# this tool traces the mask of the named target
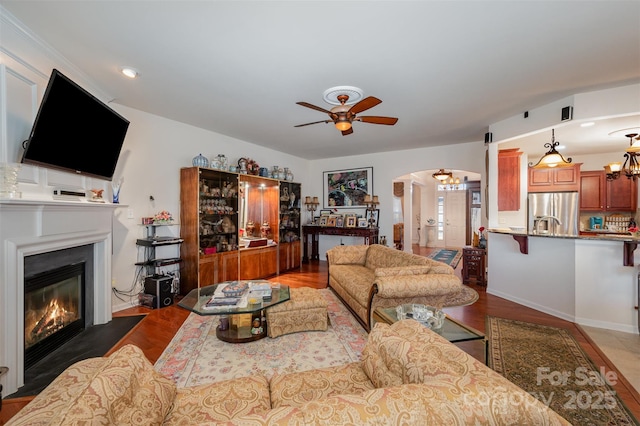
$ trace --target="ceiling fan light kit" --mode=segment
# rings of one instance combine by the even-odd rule
[[[341,87],[332,88],[325,91],[324,97],[327,102],[331,103],[334,97],[339,103],[330,110],[310,104],[306,102],[298,102],[296,104],[325,113],[329,116],[329,119],[297,125],[293,127],[301,127],[313,124],[333,122],[336,128],[341,131],[343,136],[346,136],[353,133],[352,122],[359,121],[366,123],[390,125],[395,125],[398,119],[393,117],[369,116],[359,117],[356,115],[383,102],[375,97],[370,96],[359,101],[352,105],[353,99],[351,99],[349,93],[356,92],[356,96],[362,98],[362,90],[349,86],[339,86]]]

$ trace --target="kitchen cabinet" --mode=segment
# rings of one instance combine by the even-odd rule
[[[499,150],[498,157],[498,211],[516,211],[520,209],[520,158],[522,153],[518,148],[511,149]]]
[[[635,213],[637,206],[637,199],[638,187],[637,182],[624,176],[614,180],[607,180],[606,175],[604,171],[585,171],[580,174],[580,211],[607,212],[631,212]]]
[[[528,192],[553,192],[576,191],[580,191],[580,170],[581,164],[575,164],[571,166],[551,168],[545,168],[537,169],[529,167],[528,172]]]

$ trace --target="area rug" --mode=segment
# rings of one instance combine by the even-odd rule
[[[499,373],[537,398],[574,425],[635,425],[639,424],[610,385],[617,380],[615,373],[595,364],[568,331],[558,328],[487,316],[486,323],[489,345],[489,366]]]
[[[455,269],[457,266],[462,256],[461,250],[455,249],[440,249],[433,252],[426,257],[445,263],[449,265]]]
[[[448,307],[465,306],[470,305],[474,303],[479,299],[479,295],[476,290],[463,284],[462,289],[459,293],[448,296],[445,298],[442,304],[443,307]]]
[[[223,342],[217,339],[215,331],[219,321],[217,316],[200,316],[194,313],[189,315],[168,346],[155,364],[156,371],[174,380],[179,388],[259,374],[271,379],[274,373],[286,373],[340,365],[358,361],[367,339],[367,333],[329,289],[319,289],[328,302],[328,311],[330,324],[326,332],[318,331],[304,332],[284,335],[274,339],[268,338],[246,343],[236,344]]]

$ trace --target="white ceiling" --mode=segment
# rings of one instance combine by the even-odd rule
[[[490,124],[574,94],[640,82],[640,1],[254,1],[70,1],[0,0],[0,5],[80,69],[117,103],[309,159],[313,159],[481,141]],[[329,123],[297,128],[293,125],[327,119],[325,114],[295,104],[299,100],[330,109],[321,96],[326,89],[340,85],[359,86],[366,96],[379,97],[383,103],[361,114],[399,117],[395,126],[354,123],[354,134],[345,137]],[[122,65],[138,68],[141,77],[128,81],[117,72]],[[636,116],[630,125],[639,126],[640,120]]]

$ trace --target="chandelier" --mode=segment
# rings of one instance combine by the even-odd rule
[[[454,178],[453,175],[449,180],[447,184],[446,189],[450,191],[455,191],[459,189],[460,183],[460,179],[457,177]],[[443,180],[443,184],[445,183]]]
[[[605,166],[604,165],[607,180],[614,180],[619,178],[623,174],[629,179],[637,180],[640,173],[640,165],[638,159],[640,156],[640,140],[637,138],[638,134],[634,133],[624,135],[630,139],[630,144],[624,155],[625,160],[623,165],[621,167],[619,162],[612,162]],[[634,142],[634,138],[636,138],[636,142]]]
[[[529,167],[536,168],[547,168],[560,167],[571,166],[572,158],[565,159],[555,148],[561,144],[555,141],[554,129],[552,129],[552,139],[551,143],[544,144],[544,148],[549,148],[549,151],[543,155],[543,156],[534,166],[533,163],[529,163]]]

